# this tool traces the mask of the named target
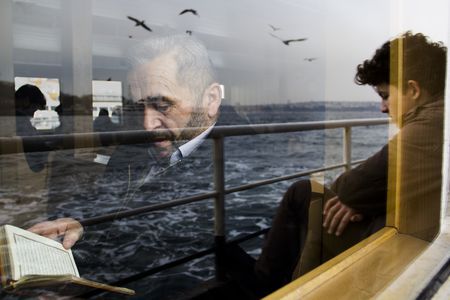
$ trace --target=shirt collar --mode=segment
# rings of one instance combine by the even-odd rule
[[[184,158],[188,156],[201,145],[213,128],[215,124],[214,124],[208,128],[200,134],[191,140],[182,145],[171,155],[170,162],[171,165]]]

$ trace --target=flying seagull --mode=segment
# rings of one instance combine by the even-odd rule
[[[127,16],[127,18],[135,22],[135,26],[138,27],[136,26],[140,26],[142,27],[150,32],[152,32],[151,28],[150,28],[146,25],[144,20],[139,20],[133,17],[129,16]]]
[[[186,13],[192,13],[194,15],[199,16],[196,10],[192,9],[185,9],[178,14],[181,15],[182,15]]]
[[[273,34],[269,34],[272,36],[278,39],[284,43],[285,45],[290,46],[288,45],[292,42],[300,42],[305,41],[308,39],[306,38],[302,38],[294,39],[284,40],[277,36]]]
[[[304,58],[305,61],[311,62],[315,60],[317,60],[317,58],[313,57],[309,58]]]
[[[281,28],[273,26],[274,25],[268,24],[268,26],[270,26],[273,31],[277,31],[282,29]]]
[[[192,35],[192,31],[190,30],[186,30],[186,34],[191,35]]]

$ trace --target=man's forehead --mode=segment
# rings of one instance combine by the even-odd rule
[[[179,100],[184,102],[189,101],[193,102],[194,98],[193,94],[190,88],[185,85],[180,83],[177,78],[177,64],[172,55],[168,54],[159,56],[132,69],[128,76],[129,85],[131,90],[131,94],[134,101],[143,100],[156,97],[166,97],[170,99]]]
[[[178,86],[178,83],[176,77],[176,65],[175,61],[170,57],[165,55],[163,56],[159,56],[140,65],[136,66],[129,72],[128,79],[130,86],[132,90],[137,88],[141,89],[150,88],[168,88]]]
[[[136,66],[132,69],[130,73],[135,77],[137,76],[142,79],[149,79],[166,78],[175,79],[177,72],[177,64],[175,60],[172,55],[160,55],[150,60],[146,61],[141,64]]]

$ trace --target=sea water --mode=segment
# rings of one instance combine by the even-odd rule
[[[343,129],[332,130],[236,137],[225,138],[225,181],[228,188],[268,178],[286,175],[342,162],[342,149]],[[119,250],[112,251],[110,258],[114,259],[118,252],[122,256],[116,267],[101,276],[91,270],[91,275],[107,280],[134,274],[138,270],[145,270],[213,246],[214,208],[212,199],[199,203],[191,204],[146,216],[120,222],[119,228],[143,233],[138,247],[135,239],[124,240]],[[226,195],[226,232],[228,240],[248,234],[270,226],[273,215],[284,192],[296,180],[291,180],[244,191]],[[142,279],[126,286],[136,289],[137,293],[136,299],[172,299],[183,296],[185,291],[214,276],[214,257],[210,255]],[[386,117],[378,111],[378,105],[366,105],[356,106],[350,104],[330,107],[321,106],[311,107],[307,110],[301,107],[265,107],[258,109],[238,109],[238,115],[251,124],[330,120]],[[387,142],[387,126],[373,126],[352,128],[352,160],[370,157]],[[259,255],[263,237],[244,243],[243,247],[255,258]],[[328,185],[343,169],[320,173],[314,177]],[[113,273],[115,268],[120,273]],[[140,250],[136,253],[137,246]]]
[[[81,276],[103,282],[113,282],[213,246],[214,236],[214,204],[212,199],[200,202],[131,218],[118,220],[96,227],[86,228],[87,233],[83,240],[73,248]],[[266,134],[253,136],[231,137],[225,139],[225,181],[228,188],[259,180],[291,174],[342,162],[342,129],[333,129],[281,134]],[[322,104],[249,107],[237,107],[236,112],[225,110],[222,117],[228,120],[227,124],[257,124],[386,117],[378,111],[378,105],[371,103]],[[269,227],[274,213],[283,194],[295,179],[244,191],[233,193],[226,196],[226,234],[228,240]],[[172,269],[158,273],[127,285],[137,291],[136,299],[172,299],[181,296],[184,291],[214,276],[214,257],[210,255]],[[352,128],[352,160],[366,158],[381,148],[387,142],[387,126],[363,127]],[[3,191],[3,211],[2,220],[6,222],[15,217],[25,221],[26,226],[34,222],[30,205],[38,204],[46,193],[38,190],[19,206],[15,201],[17,195]],[[67,215],[73,217],[91,215],[101,215],[115,208],[115,200],[106,196],[103,201],[96,199],[95,205],[90,200],[67,203]],[[214,188],[210,177],[194,178],[188,169],[181,180],[190,187],[190,193],[205,192]],[[72,174],[70,169],[64,169],[57,188],[66,189],[65,193],[77,193],[84,188],[71,185],[80,174]],[[316,174],[314,178],[328,184],[343,170],[339,169]],[[248,252],[255,257],[259,255],[262,238],[258,238],[243,245]],[[135,205],[148,205],[167,200],[162,194],[160,198],[136,200]],[[207,190],[203,184],[201,190],[195,190],[199,181],[208,181]],[[211,158],[205,158],[205,163],[211,162]],[[108,295],[110,299],[116,296]]]

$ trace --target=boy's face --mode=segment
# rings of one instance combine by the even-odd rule
[[[394,123],[398,124],[399,116],[398,114],[400,110],[399,105],[401,105],[399,102],[399,91],[397,87],[393,85],[387,84],[380,84],[375,86],[375,90],[381,98],[381,112],[388,113]]]
[[[374,88],[377,94],[380,96],[381,100],[380,107],[380,111],[383,113],[389,113],[389,99],[390,95],[389,86],[388,84],[381,84],[374,87]]]
[[[409,85],[405,87],[405,91],[403,94],[395,85],[387,84],[380,84],[374,87],[376,92],[381,98],[381,111],[387,113],[388,113],[394,123],[400,125],[399,122],[402,116],[414,107],[415,103],[414,98],[413,100]]]

